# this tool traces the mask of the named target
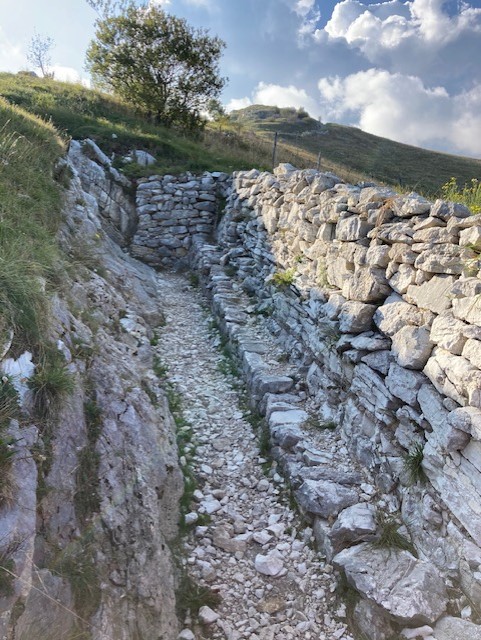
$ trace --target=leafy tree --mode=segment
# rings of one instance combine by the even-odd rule
[[[27,54],[27,61],[36,68],[40,68],[43,77],[53,78],[53,73],[49,69],[51,62],[50,50],[54,44],[54,40],[48,36],[44,36],[36,32],[35,31],[30,42]]]
[[[87,66],[97,84],[105,87],[163,123],[193,129],[203,124],[202,114],[211,99],[218,97],[226,81],[219,74],[219,59],[225,45],[219,38],[209,36],[206,30],[191,28],[185,20],[169,15],[156,6],[140,7],[130,4],[121,14],[104,17],[97,21],[96,39],[90,43],[87,53]]]

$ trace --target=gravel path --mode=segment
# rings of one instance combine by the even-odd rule
[[[260,455],[257,439],[242,407],[242,391],[226,370],[225,359],[218,350],[219,338],[212,330],[212,321],[200,292],[189,285],[185,277],[177,274],[159,274],[159,285],[166,318],[157,349],[162,363],[168,367],[168,378],[182,397],[183,415],[193,428],[195,451],[193,466],[199,483],[187,519],[193,526],[184,544],[188,572],[195,581],[220,594],[221,600],[215,611],[205,607],[199,612],[203,624],[197,627],[188,617],[180,638],[187,640],[207,638],[266,640],[347,640],[351,638],[346,628],[344,607],[336,601],[334,592],[336,584],[331,566],[325,563],[312,548],[312,533],[289,504],[288,493],[281,477]]]

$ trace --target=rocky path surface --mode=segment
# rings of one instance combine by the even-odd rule
[[[186,448],[196,446],[193,465],[198,484],[187,520],[193,526],[185,541],[185,554],[188,573],[197,583],[220,595],[220,604],[213,610],[204,606],[200,611],[201,626],[187,616],[184,630],[179,637],[187,640],[207,638],[266,640],[349,640],[344,607],[336,599],[336,583],[331,566],[322,560],[312,546],[312,531],[289,504],[288,492],[274,465],[269,465],[260,454],[257,438],[246,416],[242,390],[227,370],[226,361],[218,349],[219,337],[212,329],[212,322],[201,293],[190,285],[183,275],[163,273],[158,277],[166,318],[157,346],[159,357],[168,370],[168,379],[182,398],[183,415],[193,430],[193,443]],[[270,339],[267,335],[258,336],[261,329],[250,329],[267,344]],[[279,369],[279,362],[273,358],[272,367]]]

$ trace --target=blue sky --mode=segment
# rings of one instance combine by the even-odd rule
[[[322,0],[149,0],[196,26],[202,26],[224,39],[227,45],[222,62],[222,73],[230,79],[221,99],[230,109],[256,102],[306,108],[312,115],[326,121],[355,125],[372,133],[416,145],[477,157],[481,156],[481,1],[423,0],[372,2],[357,0],[326,1]],[[84,0],[0,0],[0,70],[16,71],[27,68],[25,53],[34,30],[54,38],[53,65],[58,78],[78,79],[88,77],[83,69],[85,50],[94,32],[95,13]]]

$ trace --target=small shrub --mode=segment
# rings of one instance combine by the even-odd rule
[[[404,469],[408,476],[411,483],[415,484],[419,482],[422,483],[426,481],[426,477],[422,465],[424,454],[424,446],[420,443],[416,443],[411,451],[406,454],[403,459],[404,463]]]
[[[286,288],[294,283],[295,275],[295,271],[292,269],[288,269],[282,272],[276,272],[272,277],[271,281],[273,285],[279,288]]]
[[[35,374],[29,381],[29,385],[33,392],[34,396],[34,405],[37,412],[42,419],[57,411],[62,402],[68,395],[72,394],[75,388],[75,382],[73,376],[69,370],[61,353],[52,351],[47,351],[39,365]]]

